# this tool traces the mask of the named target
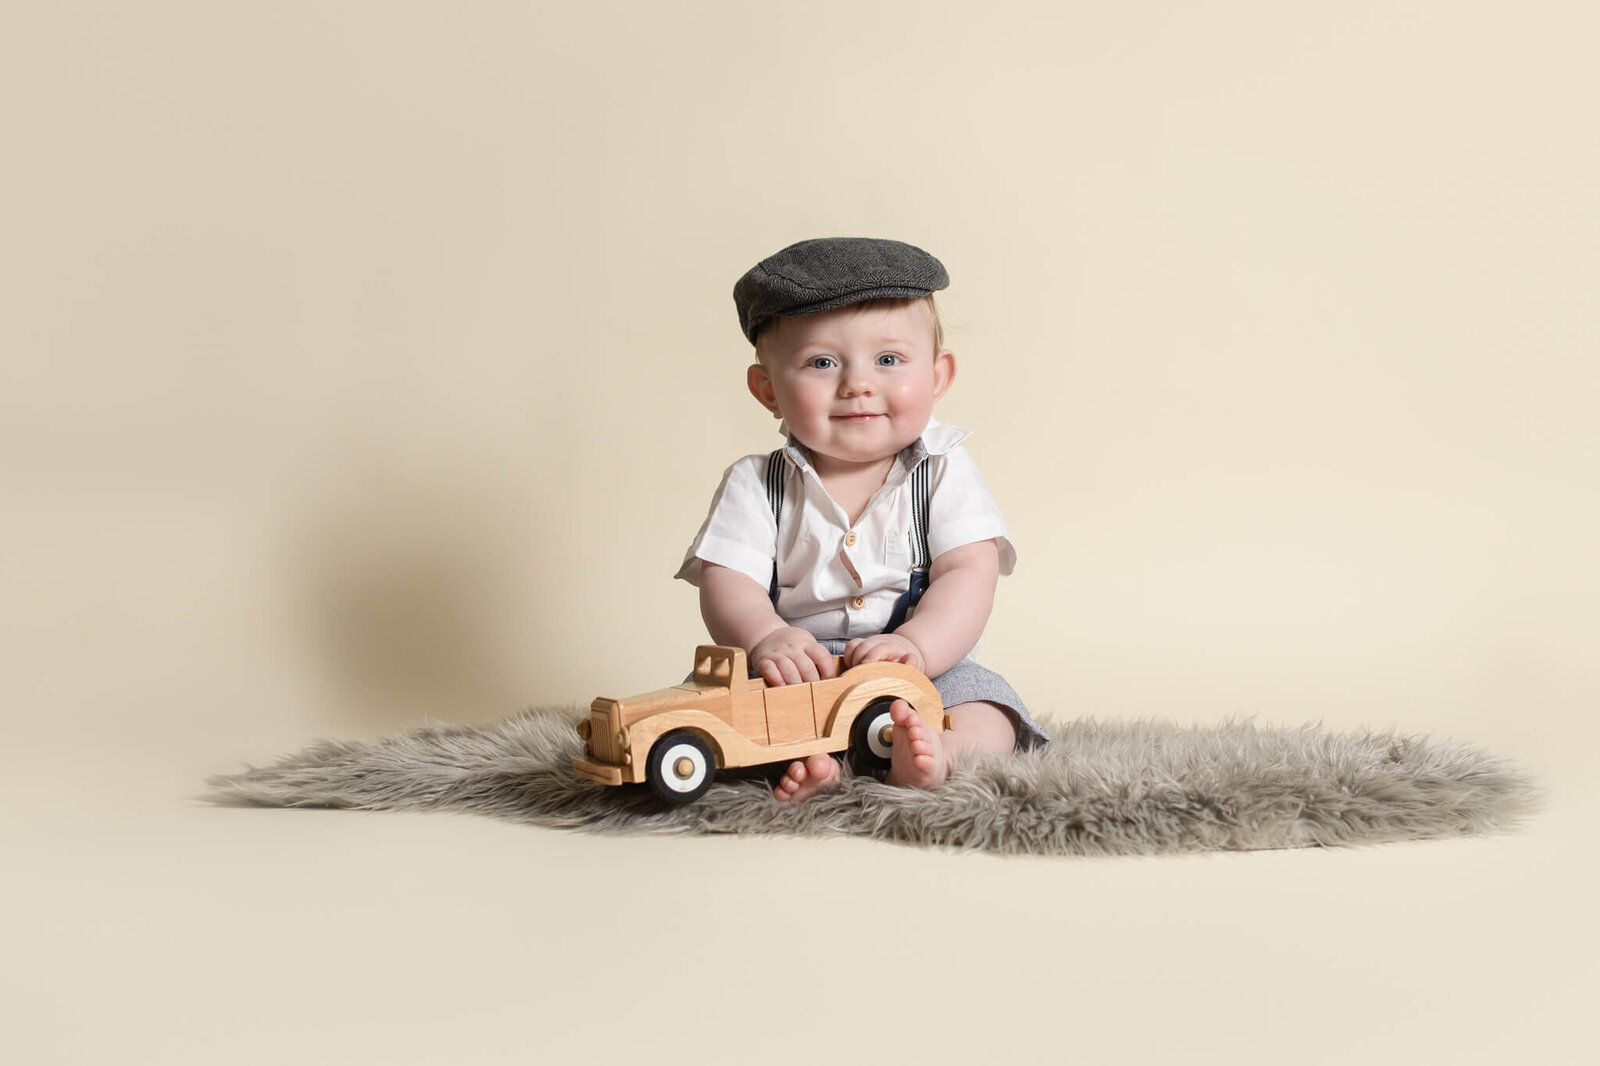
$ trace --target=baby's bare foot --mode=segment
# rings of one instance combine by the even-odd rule
[[[896,700],[889,709],[893,723],[891,765],[886,779],[888,783],[908,787],[931,789],[942,785],[948,776],[949,768],[941,737],[903,700]]]
[[[820,753],[809,756],[805,760],[793,762],[775,788],[774,795],[779,802],[803,801],[821,791],[837,784],[841,775],[838,762],[828,754]]]

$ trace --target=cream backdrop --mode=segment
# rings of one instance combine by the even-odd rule
[[[0,417],[5,787],[32,798],[153,774],[188,796],[201,775],[268,758],[318,736],[356,737],[653,687],[678,677],[703,634],[692,589],[670,578],[727,463],[776,445],[775,426],[746,394],[730,286],[751,263],[793,240],[820,235],[890,235],[931,249],[954,277],[943,303],[960,375],[939,416],[978,430],[970,444],[1011,524],[1021,563],[1002,588],[983,650],[1042,714],[1310,721],[1451,735],[1505,752],[1542,774],[1559,801],[1592,804],[1600,506],[1595,495],[1599,236],[1594,9],[1583,3],[820,3],[801,4],[88,3],[7,8],[0,46],[4,138]]]
[[[42,9],[9,36],[4,417],[9,729],[55,736],[69,719],[132,741],[177,730],[237,737],[373,733],[431,718],[477,719],[678,677],[702,632],[692,589],[670,578],[726,463],[776,444],[775,426],[747,395],[730,287],[748,264],[792,240],[823,234],[891,234],[934,250],[954,276],[944,304],[961,369],[940,416],[978,430],[971,445],[1012,525],[1022,562],[1003,586],[984,652],[1046,714],[1240,714],[1447,730],[1558,758],[1555,725],[1582,729],[1595,697],[1596,381],[1597,165],[1582,5],[1231,4],[926,6],[911,18],[898,5],[97,5]]]

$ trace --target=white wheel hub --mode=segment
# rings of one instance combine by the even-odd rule
[[[687,743],[677,743],[666,749],[659,757],[659,765],[662,769],[661,779],[673,792],[686,793],[694,791],[706,778],[708,767],[704,754],[694,745]]]
[[[890,758],[892,750],[892,719],[889,710],[885,709],[873,715],[866,730],[866,738],[868,746],[874,755],[883,759]]]

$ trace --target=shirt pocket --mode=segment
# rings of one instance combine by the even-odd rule
[[[909,571],[911,567],[912,557],[908,532],[891,530],[885,533],[884,550],[884,558],[885,566],[891,569]]]

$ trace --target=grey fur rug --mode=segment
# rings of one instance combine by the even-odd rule
[[[1049,721],[1055,740],[1045,751],[985,758],[960,765],[944,788],[929,793],[887,786],[873,777],[846,775],[841,788],[796,806],[774,801],[770,785],[782,768],[721,774],[703,799],[671,808],[643,786],[607,787],[578,780],[569,763],[581,746],[573,728],[577,710],[532,711],[495,725],[430,728],[365,743],[324,741],[268,767],[210,779],[214,802],[241,805],[476,812],[549,827],[608,832],[852,835],[896,842],[1037,855],[1116,855],[1348,845],[1440,838],[1511,828],[1538,806],[1538,791],[1523,773],[1486,752],[1456,744],[1393,734],[1329,734],[1314,727],[1282,729],[1242,722],[1187,728],[1160,722]]]

